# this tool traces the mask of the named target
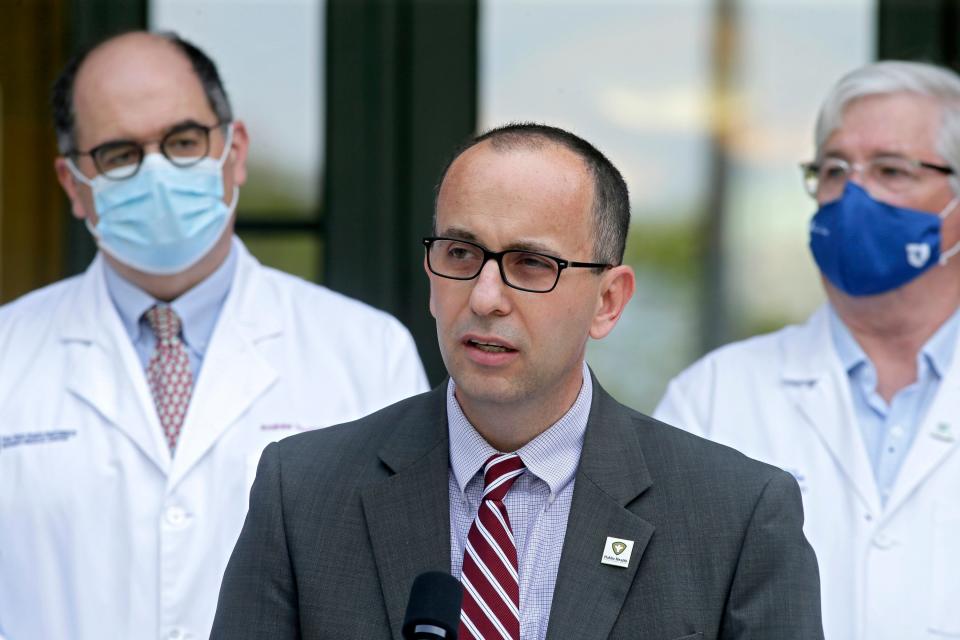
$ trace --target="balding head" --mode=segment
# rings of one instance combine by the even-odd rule
[[[458,158],[473,147],[488,141],[492,150],[503,153],[520,150],[535,151],[544,151],[555,145],[563,148],[577,156],[593,180],[592,196],[594,253],[592,258],[595,262],[615,265],[622,264],[630,218],[630,209],[628,189],[623,177],[612,163],[590,143],[570,132],[556,127],[534,123],[512,123],[488,131],[471,139],[456,150],[441,174],[436,191],[438,195],[449,170]],[[436,205],[433,225],[436,230]]]
[[[231,107],[215,65],[209,57],[198,48],[173,33],[154,34],[145,32],[131,32],[110,38],[77,55],[69,61],[54,84],[52,99],[54,122],[59,150],[65,155],[77,150],[78,96],[90,96],[105,89],[104,83],[125,79],[136,80],[129,85],[132,92],[144,90],[140,80],[146,74],[173,73],[185,84],[197,83],[217,121],[228,122],[233,119]]]

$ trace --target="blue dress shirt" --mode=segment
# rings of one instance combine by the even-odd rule
[[[884,505],[892,490],[893,485],[943,377],[951,364],[960,316],[959,310],[933,334],[917,355],[917,380],[896,393],[888,405],[877,391],[877,373],[873,364],[831,306],[829,310],[830,330],[835,348],[848,377],[855,415],[872,465],[877,486]]]
[[[237,248],[233,244],[226,259],[211,275],[170,303],[181,321],[181,336],[188,350],[192,375],[195,384],[212,334],[233,280],[237,262]],[[146,311],[161,302],[119,275],[105,260],[104,267],[107,290],[142,365],[145,370],[155,350],[156,337],[144,315]]]
[[[572,407],[553,425],[517,451],[527,469],[514,483],[504,500],[516,542],[519,573],[521,639],[543,640],[546,635],[552,600],[573,492],[575,471],[579,463],[592,400],[592,383],[588,368],[584,362],[581,390]],[[460,578],[467,535],[479,508],[483,487],[482,467],[488,458],[498,452],[479,434],[466,417],[454,395],[455,384],[451,378],[447,391],[447,405],[450,452],[449,492],[451,527],[451,569],[454,576]]]

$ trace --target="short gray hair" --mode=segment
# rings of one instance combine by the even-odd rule
[[[816,157],[820,160],[823,146],[832,133],[840,127],[844,111],[851,102],[864,97],[897,93],[911,93],[934,98],[941,105],[942,115],[935,149],[955,171],[960,171],[960,76],[951,70],[928,63],[901,61],[880,61],[859,68],[843,76],[832,88],[821,106],[816,123],[815,136]],[[960,180],[956,174],[950,177],[950,185],[955,193],[960,194]]]

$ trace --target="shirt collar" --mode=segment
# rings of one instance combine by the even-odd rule
[[[158,303],[155,298],[121,276],[107,260],[103,260],[104,272],[106,287],[110,297],[132,342],[136,343],[140,339],[141,329],[140,320],[145,312]]]
[[[232,243],[228,256],[212,274],[176,299],[170,304],[181,319],[185,341],[196,353],[205,353],[224,302],[230,290],[236,269],[237,257],[236,245]]]
[[[201,354],[205,352],[221,309],[232,284],[237,264],[237,246],[233,243],[226,259],[211,275],[170,303],[181,321],[184,340],[190,348]],[[160,302],[152,296],[124,278],[107,261],[103,261],[107,291],[132,342],[138,342],[147,323],[143,317],[145,312]]]
[[[952,363],[960,321],[960,309],[958,309],[925,343],[917,357],[918,372],[922,370],[925,361],[939,378],[941,379]],[[834,308],[830,305],[828,315],[832,340],[838,356],[848,376],[860,365],[866,363],[872,364],[849,330],[839,317]]]
[[[960,308],[933,334],[923,347],[923,352],[928,358],[938,377],[942,378],[951,366],[954,355],[958,330],[960,326]]]
[[[589,370],[584,362],[581,389],[573,405],[557,422],[517,451],[529,471],[547,484],[553,498],[573,479],[579,461],[592,400],[592,386]],[[450,464],[459,487],[462,493],[469,482],[479,471],[490,456],[498,453],[476,430],[464,414],[454,394],[455,383],[451,378],[447,390],[447,410],[450,441]]]
[[[845,371],[850,374],[861,364],[868,362],[868,358],[849,330],[839,317],[832,305],[828,305],[829,326],[832,339],[836,352]]]

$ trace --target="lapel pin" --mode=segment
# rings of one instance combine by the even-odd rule
[[[952,431],[951,424],[942,421],[931,434],[935,438],[942,441],[949,442],[955,441],[956,436]]]
[[[627,568],[631,557],[634,541],[611,537],[607,537],[600,563],[623,568]]]

